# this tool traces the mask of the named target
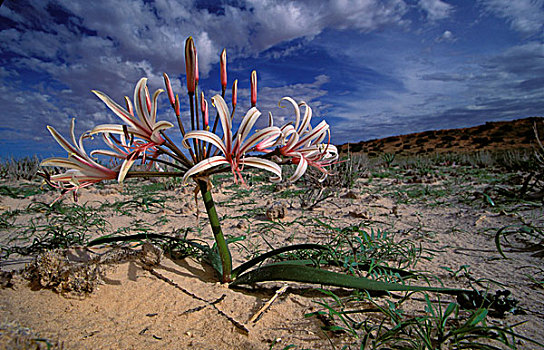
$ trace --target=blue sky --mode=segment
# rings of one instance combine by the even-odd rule
[[[314,110],[313,126],[324,118],[331,124],[332,141],[338,144],[434,129],[468,127],[489,121],[508,120],[544,114],[544,0],[381,0],[279,1],[265,0],[203,1],[145,0],[89,1],[5,0],[0,9],[0,103],[2,107],[0,130],[0,157],[32,155],[48,156],[65,154],[45,129],[50,124],[64,134],[68,133],[71,118],[75,117],[78,134],[98,124],[120,122],[91,92],[91,88],[103,91],[120,103],[124,95],[132,96],[134,87],[140,76],[148,77],[151,92],[163,87],[162,72],[168,72],[182,101],[186,101],[184,54],[184,39],[193,35],[198,49],[202,88],[208,98],[219,91],[219,53],[227,47],[230,86],[235,78],[239,80],[239,111],[249,107],[249,78],[252,70],[257,69],[259,93],[258,108],[265,113],[271,110],[278,124],[291,118],[290,110],[277,108],[277,101],[284,96],[306,101]],[[175,121],[166,96],[162,94],[158,118]]]

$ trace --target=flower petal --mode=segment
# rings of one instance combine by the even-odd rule
[[[91,91],[100,99],[120,118],[126,123],[131,126],[135,128],[143,128],[143,125],[137,120],[126,110],[103,93],[96,90]]]
[[[249,151],[250,149],[262,140],[270,138],[271,139],[276,139],[281,136],[281,132],[279,128],[275,127],[267,127],[255,133],[245,142],[241,146],[239,151],[239,155],[242,155]]]
[[[269,160],[255,157],[246,157],[241,159],[240,164],[258,168],[272,172],[277,175],[269,180],[277,182],[281,181],[282,172],[279,165]]]
[[[147,82],[147,78],[144,77],[139,80],[135,88],[134,95],[134,101],[136,112],[143,130],[146,130],[150,135],[152,131],[152,127],[150,124],[150,114],[147,108],[146,86]]]
[[[128,158],[123,162],[118,175],[117,179],[119,183],[122,183],[131,166],[132,166],[136,159],[136,157],[131,158],[133,159],[128,159]]]
[[[300,155],[299,162],[297,166],[297,168],[294,173],[288,180],[288,181],[293,182],[297,181],[306,171],[308,166],[308,163],[304,156]]]
[[[184,185],[189,177],[206,170],[225,164],[230,164],[225,157],[221,156],[215,156],[203,160],[195,165],[186,172],[182,180],[182,182]]]
[[[250,132],[258,118],[260,117],[261,113],[257,108],[253,107],[247,112],[240,125],[237,132],[237,139],[232,149],[236,149],[240,147],[239,142],[243,142],[247,136]]]
[[[285,107],[281,105],[281,101],[285,100],[291,103],[294,108],[295,112],[295,129],[298,129],[300,122],[300,110],[298,105],[295,100],[290,97],[284,97],[280,100],[279,107],[281,108],[285,108]]]
[[[223,98],[219,95],[215,95],[212,99],[212,103],[216,108],[222,125],[223,131],[223,137],[225,141],[225,146],[228,153],[232,152],[232,127],[227,105]]]
[[[192,147],[187,143],[187,140],[193,138],[201,140],[212,144],[221,150],[221,151],[226,157],[227,153],[226,147],[225,145],[219,136],[211,132],[203,130],[196,130],[186,133],[182,141],[182,145],[186,148]]]

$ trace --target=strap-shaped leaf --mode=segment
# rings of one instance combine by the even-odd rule
[[[455,294],[470,292],[462,289],[421,286],[414,286],[373,280],[366,278],[347,275],[307,266],[301,266],[289,264],[276,264],[274,265],[267,265],[248,272],[240,276],[230,284],[233,286],[244,284],[252,284],[257,282],[276,281],[289,281],[327,285],[341,287],[367,290],[372,291],[423,291],[438,292],[448,294]]]

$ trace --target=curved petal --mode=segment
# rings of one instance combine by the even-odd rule
[[[308,163],[306,159],[301,155],[300,154],[299,162],[297,166],[297,168],[294,173],[288,180],[292,182],[296,181],[306,172],[308,165]]]
[[[227,153],[226,147],[225,145],[219,136],[211,132],[203,130],[195,130],[187,133],[182,141],[182,145],[187,149],[191,147],[187,142],[188,139],[195,138],[212,144],[218,148],[226,157]]]
[[[114,151],[108,150],[94,150],[90,152],[90,156],[101,155],[117,158],[122,159],[126,159],[126,155]]]
[[[151,141],[152,141],[158,145],[161,145],[164,141],[164,140],[160,135],[160,131],[170,128],[174,126],[173,124],[167,121],[159,121],[159,122],[155,124],[153,128],[153,132],[150,137]]]
[[[234,150],[241,146],[238,142],[243,142],[247,136],[250,132],[258,118],[260,117],[261,113],[256,107],[252,107],[246,114],[241,123],[238,129],[237,134],[237,138],[236,142],[233,147]]]
[[[281,131],[276,127],[267,127],[253,134],[247,141],[243,143],[239,150],[239,155],[242,155],[249,151],[250,149],[262,140],[270,138],[271,139],[276,139],[281,135]]]
[[[216,108],[222,125],[224,138],[225,142],[225,146],[228,153],[230,153],[232,149],[232,127],[227,105],[223,98],[219,95],[215,95],[212,99],[212,103]]]
[[[175,126],[171,123],[167,121],[158,121],[154,126],[153,130],[154,132],[159,131],[170,128],[174,127]]]
[[[152,107],[150,123],[153,129],[155,129],[155,127],[157,112],[158,102],[157,104],[158,96],[165,90],[159,89],[155,91],[154,95],[153,93],[152,103]]]
[[[127,159],[123,162],[118,175],[117,178],[118,182],[121,183],[125,180],[124,179],[130,168],[136,160],[135,157],[132,159]]]
[[[271,177],[271,181],[276,182],[281,181],[282,174],[281,169],[279,165],[269,160],[255,157],[246,157],[241,159],[240,164],[258,168],[272,172],[277,176],[272,178]]]
[[[137,115],[142,125],[142,129],[145,130],[151,134],[152,130],[152,126],[150,124],[150,114],[147,108],[146,86],[147,82],[147,78],[144,77],[139,80],[135,88],[134,93],[134,102]]]
[[[195,165],[187,171],[183,177],[182,182],[184,185],[189,177],[206,170],[225,164],[230,164],[225,157],[221,156],[215,156],[203,160]]]
[[[280,100],[279,107],[282,108],[286,108],[280,104],[283,99],[291,103],[295,111],[295,129],[298,129],[300,122],[300,110],[298,105],[295,100],[290,97],[284,97]]]
[[[299,148],[299,147],[303,146],[314,139],[319,137],[328,130],[329,126],[326,122],[327,121],[322,121],[320,124],[310,131],[302,136],[296,145],[295,148]]]
[[[91,91],[100,99],[120,118],[126,123],[131,126],[135,128],[143,128],[143,125],[137,120],[126,110],[102,92],[95,90]]]
[[[125,131],[123,125],[115,124],[103,124],[94,127],[89,133],[91,135],[99,133],[112,133],[121,135],[125,135]],[[127,128],[127,132],[133,135],[141,138],[148,141],[151,141],[149,135],[145,133],[140,129],[130,127]]]
[[[40,164],[40,166],[55,166],[67,168],[71,168],[81,170],[87,169],[84,167],[79,163],[66,158],[61,158],[53,157],[55,158],[50,158],[43,160]]]
[[[300,106],[304,106],[305,108],[305,112],[301,122],[300,127],[297,131],[300,134],[304,133],[308,128],[309,128],[312,115],[312,110],[303,100],[300,104]]]
[[[73,146],[61,135],[51,126],[47,126],[47,128],[53,137],[57,142],[63,148],[70,154],[76,154],[80,151]]]

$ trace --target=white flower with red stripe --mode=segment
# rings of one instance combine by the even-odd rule
[[[215,95],[212,99],[212,104],[216,107],[223,131],[223,139],[211,132],[204,130],[196,130],[186,133],[183,142],[184,147],[189,148],[188,139],[198,139],[209,143],[215,146],[223,155],[210,157],[203,160],[188,170],[183,178],[184,184],[189,177],[199,174],[216,167],[224,165],[229,165],[236,182],[239,180],[244,183],[241,173],[244,166],[250,166],[266,170],[276,174],[271,180],[276,181],[281,180],[281,169],[279,165],[269,160],[257,157],[246,156],[247,153],[252,151],[258,143],[265,139],[278,138],[282,135],[279,128],[275,127],[268,127],[255,132],[250,137],[249,135],[254,125],[261,114],[256,107],[251,108],[246,114],[241,123],[237,132],[233,135],[232,128],[232,124],[227,105],[224,100],[220,95]]]
[[[121,168],[118,180],[122,182],[133,163],[142,154],[142,162],[145,162],[145,155],[146,151],[151,150],[156,152],[156,146],[162,145],[165,141],[160,134],[161,131],[174,126],[169,121],[156,121],[157,111],[158,97],[164,90],[158,89],[151,99],[147,86],[147,78],[141,78],[137,84],[134,91],[134,104],[136,112],[136,117],[129,97],[125,97],[127,109],[122,107],[102,92],[94,90],[93,91],[114,113],[126,123],[126,125],[112,124],[103,124],[95,127],[90,131],[90,135],[100,133],[106,134],[133,135],[135,138],[131,140],[129,144],[123,142],[122,146],[124,149],[121,153],[117,152],[116,158],[120,158],[121,155],[125,155],[125,160]],[[105,141],[112,149],[115,149],[109,139],[106,136]],[[117,151],[122,151],[118,147]]]
[[[122,107],[102,92],[94,90],[93,91],[114,113],[126,123],[126,126],[115,124],[105,124],[97,126],[91,130],[90,134],[103,133],[123,134],[128,133],[145,141],[138,140],[133,147],[136,151],[143,152],[155,146],[163,144],[165,141],[160,134],[160,131],[173,127],[172,123],[165,121],[156,121],[157,113],[157,101],[158,97],[164,90],[158,89],[151,99],[147,86],[147,78],[141,78],[135,87],[134,96],[134,104],[136,112],[135,117],[130,100],[126,98],[127,109]]]
[[[283,136],[283,145],[279,148],[279,152],[282,156],[291,158],[291,162],[298,165],[295,172],[288,180],[291,181],[296,181],[304,174],[309,166],[313,166],[325,175],[321,178],[322,182],[330,172],[325,168],[337,162],[338,158],[338,151],[336,147],[330,144],[330,133],[329,126],[324,120],[313,129],[310,123],[312,115],[312,109],[304,102],[296,103],[291,97],[285,97],[281,99],[291,103],[295,111],[295,126],[289,123],[280,128]],[[305,107],[305,112],[301,120],[300,107]],[[321,143],[328,137],[327,144]]]
[[[83,188],[104,180],[116,179],[119,173],[96,162],[85,152],[82,141],[86,134],[81,135],[77,143],[74,132],[75,126],[75,119],[72,119],[71,126],[71,131],[72,145],[51,126],[47,126],[48,130],[54,138],[68,153],[68,158],[61,158],[55,157],[46,159],[40,163],[41,166],[57,166],[69,169],[61,174],[52,175],[48,180],[58,188],[67,189],[76,193],[78,189]]]

